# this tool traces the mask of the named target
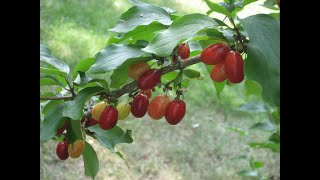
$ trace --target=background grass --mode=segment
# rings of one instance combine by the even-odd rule
[[[183,121],[176,126],[169,126],[164,119],[153,121],[147,116],[141,119],[136,119],[131,116],[127,120],[119,122],[119,126],[125,129],[131,129],[134,141],[132,144],[120,144],[116,148],[124,154],[125,162],[107,149],[103,148],[93,139],[86,139],[96,150],[100,163],[100,170],[96,179],[212,179],[216,180],[245,179],[235,173],[249,168],[248,161],[238,158],[243,155],[251,155],[258,160],[266,163],[260,171],[266,176],[280,177],[280,170],[279,154],[266,149],[247,150],[245,144],[252,141],[264,141],[271,133],[249,130],[250,126],[258,122],[267,122],[269,117],[266,113],[251,113],[239,111],[239,106],[246,103],[262,103],[261,97],[252,96],[246,97],[243,83],[236,86],[226,86],[221,96],[221,101],[217,97],[214,87],[203,65],[197,64],[192,67],[200,70],[205,77],[204,79],[191,81],[184,98],[187,104],[187,112]],[[73,0],[40,0],[40,7],[41,18],[40,23],[40,42],[49,46],[55,57],[65,61],[73,68],[77,62],[88,57],[93,57],[100,49],[104,48],[108,38],[115,34],[106,31],[115,25],[119,16],[131,6],[126,0],[97,0],[93,1]],[[82,157],[78,159],[70,159],[61,162],[55,155],[56,142],[50,141],[40,146],[41,165],[40,170],[40,179],[85,179]],[[202,0],[184,1],[180,0],[172,1],[142,0],[145,2],[169,7],[178,11],[182,14],[197,12],[204,13],[208,9]],[[227,129],[229,127],[236,127],[244,130],[248,133],[242,136]],[[41,88],[41,91],[47,91],[51,88]],[[250,12],[255,11],[252,7]]]

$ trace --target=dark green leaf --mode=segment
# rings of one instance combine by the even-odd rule
[[[269,141],[276,143],[280,143],[280,132],[278,131],[274,133],[269,137]]]
[[[83,158],[84,165],[85,171],[85,175],[91,177],[93,179],[94,179],[99,170],[99,163],[97,155],[95,151],[91,145],[89,143],[85,142],[84,150],[82,154]]]
[[[274,5],[276,5],[276,0],[266,0],[263,5],[265,7],[271,9],[277,10],[278,8],[279,7]]]
[[[247,177],[258,177],[258,172],[253,170],[244,170],[237,173],[239,174],[239,175]]]
[[[207,12],[207,15],[211,14],[213,12],[217,12],[225,15],[229,17],[231,17],[231,15],[228,10],[224,7],[216,3],[214,3],[208,0],[204,0],[208,6],[211,10],[212,11]]]
[[[71,130],[73,134],[74,134],[78,141],[80,139],[84,139],[83,137],[81,125],[81,121],[79,120],[71,120],[70,122],[70,126],[68,127],[72,127],[71,128],[67,130]]]
[[[117,154],[121,159],[125,160],[125,159],[122,153],[118,151],[114,153]]]
[[[197,32],[205,28],[212,28],[218,25],[217,24],[213,19],[212,19],[205,15],[201,14],[190,14],[183,16],[176,19],[168,29],[162,32],[158,33],[148,45],[148,46],[142,49],[143,50],[147,52],[153,53],[157,55],[162,57],[166,57],[170,55],[175,47],[176,47],[181,40],[186,39],[192,38]]]
[[[88,128],[90,131],[95,133],[95,136],[102,146],[103,146],[109,149],[113,152],[115,152],[114,147],[116,144],[123,143],[132,143],[133,141],[132,137],[131,136],[131,130],[127,130],[124,132],[120,127],[116,126],[110,130],[105,130],[101,129],[99,125],[89,126]]]
[[[56,135],[58,129],[61,128],[64,122],[63,119],[64,119],[62,114],[63,110],[64,104],[60,104],[54,108],[49,110],[46,115],[44,119],[43,123],[40,129],[40,143],[42,143],[50,139]]]
[[[227,25],[227,24],[220,20],[216,18],[212,18],[218,23],[219,26],[223,26],[231,28]]]
[[[56,75],[54,74],[60,75],[64,77],[68,76],[67,75],[66,73],[60,71],[60,70],[48,68],[40,67],[40,72],[43,73],[51,75]]]
[[[100,87],[96,86],[94,87],[89,87],[82,90],[78,93],[74,100],[67,102],[65,106],[63,111],[63,115],[66,117],[70,117],[73,120],[80,120],[82,116],[83,112],[83,109],[86,102],[90,97],[98,93],[103,91],[104,89]]]
[[[276,130],[276,128],[273,124],[269,123],[257,123],[255,124],[249,128],[252,129],[256,129],[266,131],[271,131],[271,132]]]
[[[248,144],[250,147],[255,148],[268,148],[272,150],[274,152],[280,152],[280,145],[281,144],[277,143],[271,141],[267,141],[267,142],[260,143],[254,142]]]
[[[250,41],[248,45],[248,55],[247,59],[245,63],[245,73],[248,79],[254,80],[260,83],[262,87],[262,95],[265,101],[269,102],[278,106],[280,105],[280,25],[278,21],[267,15],[263,14],[259,14],[240,20],[244,28],[247,32],[249,36]]]
[[[57,105],[62,104],[65,102],[62,100],[52,100],[49,102],[43,107],[42,112],[44,114],[45,114],[50,110],[53,108],[56,108]]]
[[[120,44],[112,44],[107,47],[95,55],[95,61],[88,71],[88,73],[96,74],[103,73],[107,72],[111,70],[116,69],[124,63],[127,59],[140,57],[144,52],[139,49],[141,48],[138,47]]]
[[[68,74],[70,70],[68,65],[64,62],[56,59],[52,56],[52,54],[50,50],[46,45],[40,44],[40,60],[49,64],[54,67],[61,72]]]
[[[79,72],[79,73],[75,81],[74,81],[76,85],[81,86],[85,85],[93,80],[91,79],[93,78],[91,78],[87,76],[86,75],[84,72]]]
[[[183,74],[189,78],[197,78],[201,76],[199,75],[201,75],[199,71],[192,69],[184,69],[183,72]]]
[[[127,11],[121,15],[117,24],[114,28],[109,29],[109,31],[111,31],[121,33],[125,33],[133,30],[139,25],[146,25],[150,24],[155,21],[156,21],[164,25],[170,25],[172,22],[169,15],[167,11],[162,8],[152,5],[139,3],[132,7]]]
[[[247,96],[248,95],[254,95],[258,96],[260,95],[262,90],[259,84],[255,81],[250,80],[246,80],[244,84],[245,86]]]
[[[249,4],[258,0],[244,0],[242,4],[242,7],[244,7]]]
[[[77,77],[77,73],[80,72],[85,72],[92,66],[95,61],[95,58],[88,58],[83,60],[82,60],[78,62],[74,69],[72,75],[73,73],[73,78],[76,78]]]
[[[47,76],[43,76],[40,80],[40,86],[51,85],[60,85],[62,87],[66,87],[64,86],[67,85],[62,83],[60,78],[60,80],[59,80],[55,77],[54,76],[46,75]],[[62,77],[62,80],[64,80],[64,83],[66,83],[66,82]],[[57,77],[61,77],[59,76],[57,75]]]
[[[115,69],[110,77],[111,81],[110,87],[112,88],[116,88],[117,89],[121,87],[121,86],[127,82],[128,78],[128,69],[126,68],[117,68],[119,69]]]
[[[149,42],[151,41],[157,31],[167,28],[167,27],[158,22],[154,22],[148,25],[139,25],[133,30],[129,32],[128,32],[121,37],[114,37],[110,38],[107,44],[118,43],[122,42],[126,40],[131,43],[135,43],[138,40],[145,40]]]

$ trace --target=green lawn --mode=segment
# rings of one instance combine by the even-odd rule
[[[273,176],[280,177],[280,164],[279,153],[274,153],[267,149],[248,150],[244,145],[248,142],[265,140],[271,134],[266,132],[250,130],[248,128],[257,122],[268,122],[268,115],[264,113],[247,113],[238,111],[237,108],[241,105],[249,102],[262,103],[261,98],[253,96],[246,97],[243,83],[236,86],[226,86],[221,96],[221,101],[217,98],[215,89],[203,65],[198,64],[193,66],[201,71],[205,78],[201,80],[192,80],[185,94],[185,99],[187,106],[187,113],[181,123],[176,126],[170,126],[163,118],[159,121],[153,121],[147,116],[141,119],[132,118],[119,122],[119,126],[125,129],[132,129],[134,142],[130,144],[121,144],[116,147],[123,154],[127,161],[122,160],[107,149],[101,147],[95,140],[87,139],[92,144],[96,151],[100,162],[100,170],[96,179],[209,179],[218,180],[245,179],[235,173],[249,168],[248,161],[238,158],[243,155],[251,155],[256,159],[265,163],[260,172],[269,177]],[[93,56],[104,47],[109,37],[115,35],[106,31],[115,25],[119,16],[131,6],[126,0],[98,0],[92,1],[70,0],[40,0],[41,15],[40,28],[41,28],[40,43],[46,44],[52,51],[55,57],[65,61],[73,67],[77,61]],[[41,179],[85,179],[82,157],[78,159],[69,159],[65,161],[61,161],[56,157],[55,150],[57,142],[50,141],[40,146],[41,163],[40,172]],[[191,4],[181,0],[173,1],[141,0],[145,2],[170,7],[182,13],[206,12],[207,6],[200,0],[194,0]],[[228,127],[240,128],[248,133],[242,136],[235,132],[228,130]],[[51,88],[42,88],[43,92]]]

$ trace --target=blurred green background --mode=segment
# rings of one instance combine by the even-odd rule
[[[134,142],[130,144],[121,144],[116,147],[125,157],[126,161],[111,153],[108,149],[100,147],[99,143],[92,139],[87,139],[96,150],[100,163],[100,171],[95,179],[211,179],[215,180],[248,179],[237,175],[238,171],[250,169],[248,161],[240,157],[245,156],[251,156],[265,163],[260,172],[267,177],[280,177],[280,166],[279,153],[274,153],[268,149],[246,149],[246,143],[253,141],[264,141],[271,133],[248,129],[257,122],[267,122],[269,117],[265,110],[260,96],[248,96],[243,83],[235,86],[226,86],[219,99],[210,78],[202,64],[196,64],[191,68],[196,68],[206,77],[202,80],[192,80],[184,96],[187,106],[187,112],[182,122],[175,126],[171,126],[163,119],[155,122],[146,116],[140,120],[130,116],[127,120],[119,122],[119,126],[125,129],[132,129]],[[115,34],[108,32],[109,28],[114,27],[119,16],[132,6],[127,0],[97,0],[93,1],[85,0],[40,0],[40,43],[46,44],[52,51],[55,57],[68,63],[72,69],[77,62],[88,57],[93,57],[97,52],[105,47],[107,40]],[[50,141],[40,146],[41,163],[40,174],[41,179],[90,179],[85,177],[82,158],[60,161],[55,154],[56,142]],[[177,10],[180,14],[197,13],[205,13],[208,9],[205,3],[201,0],[186,1],[182,0],[171,1],[163,0],[141,0],[144,2],[167,7]],[[245,16],[263,11],[259,6],[253,4],[248,6],[241,15]],[[51,89],[49,88],[41,88],[42,93]],[[238,132],[229,129],[236,128]]]

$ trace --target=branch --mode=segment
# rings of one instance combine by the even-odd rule
[[[180,64],[179,61],[177,63],[164,67],[160,69],[162,71],[162,75],[163,75],[178,69],[182,69],[197,63],[201,62],[200,57],[200,55],[198,55],[193,57],[183,60],[182,59]],[[118,98],[127,93],[129,93],[138,90],[137,82],[135,81],[125,85],[120,89],[109,92],[110,93],[106,92],[101,93],[98,95],[103,95],[104,97],[108,97],[112,96],[116,98]]]
[[[67,96],[63,97],[40,97],[40,100],[71,100],[74,98],[71,96]]]

